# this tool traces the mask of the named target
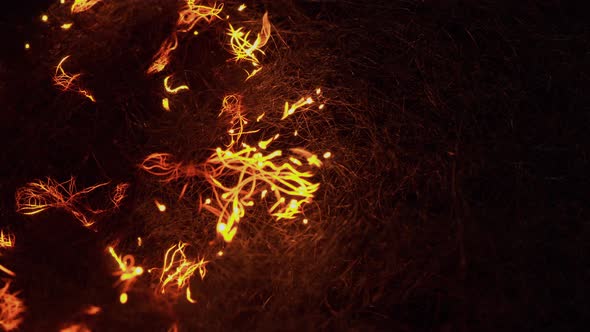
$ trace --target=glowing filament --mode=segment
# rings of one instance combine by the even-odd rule
[[[171,76],[171,75],[164,77],[164,85],[165,89],[168,93],[175,94],[182,90],[189,90],[189,87],[186,85],[181,85],[175,88],[172,88],[169,84],[169,80]]]
[[[309,105],[313,103],[313,99],[310,97],[306,97],[308,98],[302,98],[298,100],[298,101],[291,105],[287,102],[285,102],[284,111],[281,120],[283,120],[294,113],[296,110],[304,106]]]
[[[268,19],[268,13],[264,13],[262,20],[262,25],[261,32],[257,34],[257,36],[254,41],[250,41],[250,31],[245,32],[243,27],[236,29],[230,24],[227,35],[230,35],[230,42],[231,52],[234,56],[235,61],[245,60],[251,63],[254,67],[258,67],[260,64],[256,52],[264,54],[262,47],[264,47],[270,38],[271,29],[270,22]],[[249,74],[248,75],[247,79],[249,79],[261,70],[261,68],[257,68]]]
[[[74,0],[74,2],[71,7],[71,13],[80,13],[85,11],[91,8],[98,3],[102,1],[103,0]]]
[[[157,208],[160,212],[165,212],[166,210],[166,205],[162,204],[156,200],[154,200],[154,202]]]
[[[108,182],[99,184],[77,191],[74,176],[62,183],[60,183],[48,177],[46,181],[39,180],[29,183],[24,187],[19,188],[16,193],[16,211],[26,215],[34,215],[51,208],[60,208],[70,213],[86,227],[90,226],[95,222],[86,214],[95,215],[102,214],[106,210],[98,210],[90,207],[84,203],[84,198],[91,192],[100,187],[107,185]]]
[[[170,37],[165,40],[156,54],[155,53],[153,64],[147,69],[147,74],[151,74],[161,72],[169,63],[171,59],[170,58],[171,53],[176,49],[178,45],[178,40],[175,32]]]
[[[96,101],[92,95],[86,90],[82,89],[76,84],[76,80],[80,77],[81,74],[70,74],[65,71],[62,67],[64,63],[69,57],[69,55],[61,59],[57,66],[53,79],[54,84],[62,90],[62,91],[73,90],[79,93],[94,102]]]
[[[161,294],[165,294],[167,289],[171,286],[176,286],[176,291],[179,292],[186,287],[185,291],[187,300],[192,303],[196,302],[192,297],[189,287],[189,283],[194,273],[198,271],[202,280],[206,274],[206,269],[205,267],[208,262],[201,259],[198,261],[194,261],[188,260],[184,250],[187,245],[186,243],[179,242],[179,243],[170,247],[166,252],[164,257],[164,261],[160,277],[160,281],[158,289]]]
[[[65,23],[61,25],[61,29],[66,30],[70,29],[72,27],[73,23]]]

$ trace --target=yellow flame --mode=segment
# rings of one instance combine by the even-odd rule
[[[160,280],[158,289],[161,294],[165,294],[168,289],[172,286],[176,286],[177,293],[186,287],[185,291],[187,300],[193,304],[195,300],[191,297],[191,293],[189,287],[189,283],[194,273],[198,271],[202,280],[206,274],[206,265],[208,262],[203,259],[196,261],[188,260],[184,250],[188,243],[179,242],[179,243],[171,246],[165,253],[163,266],[161,270]]]
[[[165,89],[168,93],[175,94],[182,90],[189,90],[189,87],[186,85],[181,85],[175,88],[172,88],[169,84],[169,79],[170,79],[172,75],[169,75],[164,78],[164,85]]]
[[[71,13],[80,13],[85,11],[91,8],[98,3],[102,1],[103,0],[74,0],[74,2],[71,7]]]
[[[18,297],[18,292],[9,292],[9,289],[11,282],[9,281],[4,284],[4,287],[0,289],[0,327],[7,331],[16,330],[22,322],[22,318],[21,315],[25,312],[26,308],[24,305],[22,300]]]
[[[80,88],[75,82],[80,77],[81,73],[75,74],[70,74],[65,71],[62,67],[64,63],[70,56],[69,55],[62,58],[58,64],[53,78],[54,85],[60,88],[62,91],[73,90],[77,92],[91,100],[91,101],[96,102],[93,96],[86,90]]]
[[[83,202],[84,197],[99,187],[106,186],[109,182],[102,183],[77,191],[74,176],[62,183],[59,183],[53,179],[48,177],[46,181],[38,180],[18,189],[16,193],[16,211],[26,215],[34,215],[51,208],[60,208],[70,213],[86,227],[90,226],[95,222],[85,214],[97,215],[106,211],[104,210],[93,209]]]

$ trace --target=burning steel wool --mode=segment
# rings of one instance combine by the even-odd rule
[[[324,107],[321,89],[317,88],[314,93],[301,93],[292,101],[281,100],[280,105],[284,102],[284,110],[266,105],[254,110],[244,104],[245,95],[237,92],[226,92],[218,104],[218,120],[225,133],[216,140],[219,146],[210,146],[208,158],[182,161],[174,154],[167,152],[152,152],[139,163],[139,168],[157,179],[157,186],[170,193],[176,182],[183,186],[177,193],[177,201],[192,199],[192,209],[201,219],[215,218],[215,234],[209,240],[208,245],[216,249],[200,254],[199,247],[189,239],[177,239],[163,252],[154,253],[146,241],[161,241],[150,236],[109,235],[107,251],[112,259],[109,264],[116,279],[114,285],[119,291],[119,304],[131,304],[130,292],[148,293],[143,289],[148,282],[136,283],[143,278],[149,279],[152,297],[177,299],[182,294],[190,304],[198,302],[191,285],[197,275],[202,281],[207,274],[207,267],[228,256],[219,247],[229,246],[238,234],[240,224],[255,219],[250,213],[258,204],[276,221],[301,218],[306,225],[309,219],[303,217],[304,210],[314,199],[321,184],[315,177],[317,169],[323,166],[323,160],[315,153],[299,145],[297,114],[321,111]],[[271,39],[271,25],[268,12],[250,22],[261,22],[260,30],[256,34],[247,28],[243,21],[230,22],[230,15],[223,15],[228,9],[224,3],[205,4],[195,0],[185,0],[179,6],[174,26],[153,56],[146,70],[141,68],[142,75],[157,82],[162,82],[161,106],[166,112],[162,116],[172,116],[176,110],[188,107],[180,103],[193,93],[191,82],[185,78],[174,61],[191,36],[195,36],[208,27],[220,27],[221,45],[228,53],[228,66],[233,66],[241,73],[240,63],[245,63],[250,67],[239,81],[244,84],[263,69],[265,47]],[[68,181],[60,182],[51,177],[27,183],[16,191],[16,211],[28,216],[39,215],[50,209],[60,209],[70,214],[84,226],[88,228],[107,215],[115,220],[116,213],[123,210],[131,184],[123,181],[105,192],[112,182],[104,182],[77,190],[76,179],[73,175]],[[62,55],[53,75],[53,84],[63,92],[73,91],[100,105],[101,101],[85,88],[82,73],[72,73],[65,69],[75,54]],[[14,329],[21,321],[20,316],[25,309],[16,293],[8,293],[8,282],[0,293],[1,325],[8,330]],[[70,16],[84,13],[85,19],[91,20],[93,13],[109,6],[109,0],[60,1],[71,5],[69,12],[58,26],[62,30],[76,30],[80,24]],[[169,204],[172,200],[162,194],[157,194],[148,199],[154,213],[164,217],[174,212],[174,206]],[[0,246],[5,249],[14,246],[15,235],[1,230],[0,235]],[[82,322],[62,324],[62,331],[82,331],[91,330]],[[103,195],[108,199],[109,205],[98,209],[91,197]],[[189,180],[200,184],[200,193],[189,193]],[[14,278],[15,273],[0,264],[0,270]],[[248,7],[243,4],[230,10],[241,13]],[[328,152],[322,156],[326,159],[332,155]],[[101,312],[99,306],[91,315]],[[45,19],[46,24],[52,24],[52,20]],[[170,330],[177,330],[177,323]],[[143,250],[139,256],[135,251]]]

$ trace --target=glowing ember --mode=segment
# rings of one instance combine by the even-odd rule
[[[74,90],[94,102],[96,101],[92,95],[88,91],[76,86],[75,81],[79,78],[81,74],[74,74],[72,75],[66,72],[62,67],[64,63],[69,57],[69,55],[63,58],[58,64],[53,78],[54,84],[58,87],[63,91]]]
[[[18,296],[18,292],[14,293],[9,292],[10,282],[6,282],[4,286],[0,291],[0,326],[6,331],[12,331],[18,328],[18,327],[22,322],[21,314],[23,314],[26,309],[22,301]]]
[[[84,313],[88,315],[95,315],[101,312],[103,310],[100,307],[91,305],[92,306],[90,306],[84,310]]]
[[[106,211],[104,210],[92,209],[83,201],[86,196],[93,191],[108,184],[108,182],[99,184],[77,191],[74,176],[62,183],[60,183],[48,177],[46,181],[38,180],[18,189],[16,193],[16,211],[26,215],[32,215],[37,214],[51,208],[60,208],[70,213],[86,227],[90,226],[95,222],[86,214],[97,215]]]
[[[65,23],[61,25],[61,27],[63,30],[67,30],[71,28],[73,24],[74,23]]]
[[[98,3],[102,1],[103,0],[74,0],[74,2],[71,7],[71,13],[80,13],[85,11],[91,8]]]
[[[160,212],[165,212],[166,210],[166,205],[162,204],[156,200],[154,200],[154,202],[157,208]]]
[[[143,267],[138,266],[134,266],[135,260],[132,255],[126,255],[121,258],[116,253],[113,247],[109,246],[108,251],[118,264],[119,270],[113,274],[119,276],[119,280],[117,284],[122,283],[120,298],[120,302],[123,304],[127,303],[128,297],[127,293],[131,286],[138,276],[142,275],[144,271]]]
[[[24,46],[26,50],[30,49],[30,44],[29,43],[25,43],[25,46]]]
[[[304,106],[312,104],[314,102],[312,98],[310,97],[306,97],[308,98],[302,98],[298,100],[298,101],[291,105],[290,106],[288,102],[285,102],[284,111],[281,120],[283,120],[294,113],[296,110]]]
[[[246,5],[245,4],[241,4],[238,8],[238,11],[243,11],[246,7]]]
[[[163,98],[162,101],[162,108],[167,111],[169,112],[170,110],[169,99],[167,98]]]
[[[186,297],[189,302],[193,303],[196,301],[192,298],[189,286],[190,280],[195,272],[198,271],[202,280],[206,274],[206,269],[205,267],[208,262],[201,259],[198,261],[192,261],[188,260],[184,251],[187,244],[180,242],[179,243],[170,247],[166,252],[164,257],[164,261],[159,281],[158,290],[161,294],[165,294],[167,289],[171,286],[176,286],[176,290],[177,294],[181,292],[184,287],[185,289]]]
[[[48,15],[45,14],[41,16],[41,20],[44,22],[47,22],[48,20]]]

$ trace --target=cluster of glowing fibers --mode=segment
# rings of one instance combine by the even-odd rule
[[[185,165],[180,162],[172,162],[173,156],[168,153],[153,153],[145,158],[140,166],[141,169],[151,174],[163,178],[161,182],[170,182],[186,176],[195,176],[197,171],[193,165]]]
[[[15,245],[15,235],[9,232],[5,232],[4,230],[0,230],[0,248],[13,248]]]
[[[56,70],[53,79],[54,84],[63,91],[73,90],[84,96],[89,99],[93,102],[97,102],[95,99],[89,91],[82,89],[78,86],[76,81],[80,76],[82,74],[70,74],[66,72],[63,68],[64,62],[71,56],[67,56],[63,57],[56,67]]]
[[[207,24],[211,24],[215,19],[220,19],[219,15],[223,8],[223,4],[218,5],[214,4],[212,7],[203,5],[197,5],[194,0],[187,0],[185,5],[179,12],[179,17],[177,23],[177,31],[182,32],[187,32],[193,29],[195,25],[201,21],[205,21]]]
[[[190,279],[193,277],[194,273],[198,271],[202,280],[206,276],[206,265],[208,262],[203,259],[196,261],[188,260],[184,250],[187,244],[179,241],[179,243],[171,246],[166,252],[164,257],[164,261],[159,281],[158,290],[161,294],[165,294],[167,289],[168,289],[172,286],[176,286],[175,293],[180,293],[184,287],[186,288],[185,292],[187,300],[192,303],[197,302],[192,298],[189,285]]]
[[[98,3],[102,1],[103,0],[74,0],[74,2],[71,7],[71,13],[76,14],[76,13],[80,13],[88,10]]]
[[[164,41],[161,46],[157,53],[155,54],[153,63],[151,65],[147,70],[147,74],[152,74],[160,72],[165,69],[165,67],[170,63],[171,57],[170,59],[171,54],[178,46],[178,39],[176,33],[174,33]]]
[[[282,120],[286,119],[289,116],[295,113],[296,110],[304,106],[310,105],[315,101],[310,97],[306,97],[308,98],[302,98],[293,104],[290,105],[288,102],[285,102],[284,108],[283,115],[281,119]]]
[[[128,301],[128,297],[127,293],[131,286],[138,276],[142,275],[144,271],[143,267],[138,266],[134,266],[135,260],[132,255],[126,255],[122,257],[119,257],[112,246],[109,246],[108,249],[109,252],[116,262],[119,268],[119,270],[113,274],[119,276],[118,284],[122,284],[120,298],[119,298],[121,303],[124,304]]]
[[[21,316],[26,310],[22,300],[18,296],[18,292],[13,293],[9,291],[10,282],[6,282],[3,288],[0,289],[0,327],[5,331],[12,331],[17,329],[22,322],[22,318]]]
[[[91,226],[95,222],[87,215],[97,215],[107,211],[103,209],[94,209],[84,202],[84,198],[90,193],[100,187],[106,186],[109,182],[102,183],[77,191],[74,176],[61,184],[48,176],[47,181],[38,180],[18,189],[16,193],[16,211],[26,215],[34,215],[51,208],[60,208],[70,213],[86,227]]]
[[[241,103],[241,96],[235,94],[231,94],[225,96],[222,102],[222,108],[219,116],[226,115],[229,117],[230,128],[228,131],[231,140],[227,148],[231,148],[236,142],[240,141],[243,134],[253,133],[257,131],[244,132],[244,126],[248,124],[248,121],[244,113],[244,109]]]
[[[253,206],[255,196],[259,194],[264,198],[269,190],[274,196],[275,202],[269,209],[269,213],[277,219],[291,219],[300,213],[300,209],[303,204],[311,202],[313,195],[319,188],[319,184],[311,182],[312,172],[298,170],[298,165],[288,158],[284,158],[281,150],[277,150],[270,153],[260,152],[255,148],[242,143],[243,148],[235,152],[218,148],[214,154],[204,163],[205,178],[212,188],[214,194],[213,203],[202,207],[218,217],[217,230],[226,242],[231,242],[237,231],[237,225],[244,216],[246,207]]]
[[[113,192],[111,197],[111,201],[113,204],[114,208],[119,208],[120,205],[126,196],[127,189],[129,188],[130,184],[128,183],[119,183],[115,188]]]
[[[270,38],[271,29],[270,22],[268,19],[268,13],[265,13],[262,19],[262,26],[261,31],[253,41],[250,41],[250,37],[251,31],[245,31],[243,27],[235,29],[230,23],[227,35],[230,36],[230,48],[236,62],[242,60],[248,61],[255,67],[259,67],[260,63],[256,53],[264,54],[262,47],[264,47]],[[255,68],[252,72],[247,71],[248,75],[247,79],[253,76],[261,70],[261,68]]]

